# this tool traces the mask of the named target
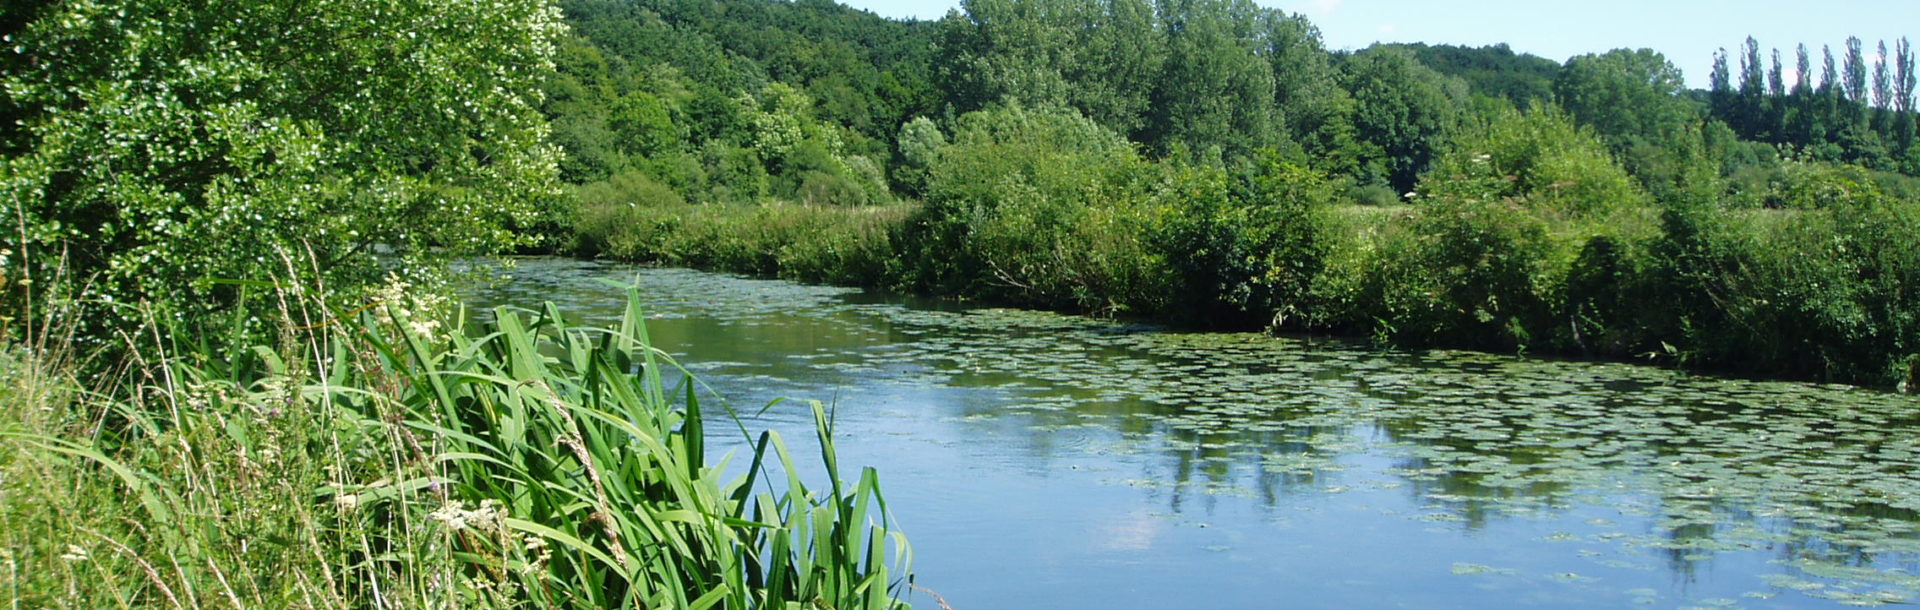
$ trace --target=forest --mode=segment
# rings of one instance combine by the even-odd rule
[[[1599,50],[1559,63],[1504,47],[1382,44],[1352,52],[1327,50],[1308,19],[1240,0],[971,0],[938,21],[894,21],[825,1],[636,2],[580,0],[561,3],[569,23],[545,103],[569,192],[538,226],[549,247],[583,256],[657,262],[1206,325],[1368,337],[1387,344],[1448,346],[1635,359],[1739,372],[1901,386],[1920,368],[1911,285],[1920,254],[1903,230],[1915,212],[1914,57],[1908,41],[1880,42],[1871,58],[1858,38],[1821,50],[1819,70],[1802,44],[1789,83],[1778,48],[1767,63],[1751,37],[1717,56],[1709,90],[1690,90],[1670,59],[1648,49]]]

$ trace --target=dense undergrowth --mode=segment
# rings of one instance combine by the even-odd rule
[[[495,311],[491,322],[460,325],[426,300],[390,289],[386,301],[335,320],[322,311],[289,313],[279,346],[213,355],[187,341],[164,338],[137,352],[123,373],[81,377],[66,343],[19,336],[0,353],[0,465],[0,594],[12,607],[83,608],[298,608],[505,607],[662,608],[903,607],[907,546],[890,528],[873,470],[842,481],[824,416],[815,407],[828,482],[816,489],[794,474],[794,458],[778,433],[761,433],[737,463],[709,463],[698,394],[667,383],[677,365],[647,344],[636,297],[618,329],[570,327],[556,312]]]
[[[1911,287],[1920,284],[1920,241],[1911,236],[1920,202],[1900,191],[1907,182],[1846,166],[1790,162],[1735,189],[1715,173],[1676,176],[1658,198],[1620,166],[1597,136],[1551,107],[1493,113],[1467,128],[1401,206],[1361,205],[1347,198],[1339,180],[1279,152],[1231,168],[1146,158],[1136,147],[1075,113],[1007,107],[966,115],[929,157],[923,202],[875,208],[774,203],[728,206],[587,203],[577,223],[580,253],[1101,313],[1125,313],[1214,326],[1351,334],[1401,345],[1444,346],[1636,359],[1757,375],[1802,377],[1885,386],[1909,386],[1920,368],[1920,306]]]

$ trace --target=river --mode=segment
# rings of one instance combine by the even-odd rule
[[[1042,312],[989,308],[694,271],[527,257],[467,294],[470,305],[534,307],[547,300],[585,321],[617,320],[625,293],[604,282],[637,283],[648,308],[650,335],[753,429],[776,429],[797,446],[812,436],[807,399],[831,405],[842,468],[876,465],[895,523],[911,539],[917,582],[960,610],[1032,608],[1815,608],[1914,602],[1920,584],[1920,400],[1843,386],[1719,379],[1630,364],[1561,361],[1453,351],[1385,351],[1339,341],[1191,332]],[[716,453],[739,449],[745,441],[715,438]],[[930,595],[915,593],[916,607],[939,608]]]

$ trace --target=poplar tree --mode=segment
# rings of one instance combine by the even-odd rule
[[[1782,97],[1786,94],[1783,75],[1783,67],[1781,54],[1778,48],[1773,48],[1771,52],[1771,64],[1767,76],[1768,91],[1770,96]]]
[[[1862,43],[1858,37],[1849,37],[1846,41],[1846,54],[1844,68],[1844,85],[1846,97],[1851,101],[1857,104],[1866,104],[1866,89],[1867,69],[1864,62]]]
[[[1758,42],[1752,37],[1748,37],[1744,44],[1744,51],[1741,63],[1741,69],[1742,73],[1739,87],[1741,97],[1756,98],[1762,93],[1764,85],[1762,66]]]
[[[1891,99],[1893,95],[1889,67],[1889,56],[1885,40],[1879,42],[1873,70],[1873,88],[1872,95],[1874,108],[1882,109],[1891,108]]]
[[[1894,90],[1894,104],[1897,111],[1908,112],[1913,111],[1914,99],[1913,98],[1916,86],[1915,59],[1909,40],[1903,36],[1896,44]]]
[[[1823,66],[1821,76],[1820,92],[1825,93],[1832,91],[1840,86],[1836,70],[1834,57],[1830,45],[1823,45]]]
[[[1811,70],[1807,46],[1801,42],[1796,48],[1796,76],[1793,91],[1794,96],[1801,96],[1810,92]]]
[[[1733,106],[1734,96],[1730,79],[1727,50],[1723,46],[1714,52],[1712,67],[1709,78],[1710,83],[1709,94],[1709,109],[1712,114],[1725,119],[1730,118],[1734,110]]]
[[[1765,103],[1763,98],[1766,85],[1764,78],[1758,42],[1750,35],[1744,42],[1741,63],[1741,77],[1738,96],[1738,111],[1733,121],[1736,130],[1751,137],[1759,135],[1765,130]]]

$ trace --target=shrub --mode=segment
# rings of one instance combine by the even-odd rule
[[[1255,324],[1275,325],[1288,319],[1300,319],[1313,308],[1308,301],[1314,278],[1322,272],[1327,246],[1323,216],[1334,198],[1334,186],[1324,175],[1268,152],[1239,175],[1231,178],[1222,170],[1203,168],[1179,168],[1165,191],[1163,206],[1171,210],[1153,241],[1162,249],[1171,285],[1172,312],[1178,317],[1231,326]]]
[[[0,213],[24,230],[6,232],[40,278],[60,269],[84,281],[85,297],[118,303],[150,302],[170,324],[190,325],[222,319],[237,305],[265,313],[264,301],[243,302],[246,291],[284,270],[333,287],[346,300],[397,262],[415,273],[452,257],[504,251],[526,241],[509,229],[532,223],[541,198],[557,196],[556,158],[534,93],[552,68],[553,41],[561,31],[558,12],[546,2],[422,3],[400,5],[318,4],[297,12],[269,3],[156,3],[60,4],[9,15],[9,48],[29,60],[0,75],[8,100],[5,153],[0,158]],[[128,316],[103,315],[87,321],[94,336],[124,328]]]
[[[1401,204],[1402,200],[1400,194],[1393,191],[1392,187],[1382,184],[1367,184],[1363,185],[1354,185],[1347,188],[1344,194],[1345,198],[1353,203],[1361,205],[1386,206]]]
[[[1153,264],[1142,241],[1151,222],[1146,193],[1152,184],[1147,166],[1128,141],[1072,111],[1008,106],[966,114],[958,120],[951,143],[939,149],[930,167],[925,206],[910,220],[904,236],[901,276],[913,287],[946,294],[999,298],[1046,306],[1073,306],[1092,309],[1121,307],[1140,295],[1158,293],[1138,285],[1152,274],[1138,272]]]
[[[1647,204],[1648,199],[1634,179],[1612,158],[1606,147],[1590,129],[1578,127],[1569,116],[1554,106],[1538,106],[1524,114],[1506,107],[1470,125],[1448,153],[1442,156],[1421,186],[1425,190],[1430,182],[1484,181],[1494,195],[1513,198],[1542,212],[1570,217],[1604,217]]]
[[[574,227],[574,242],[571,249],[577,255],[591,256],[604,252],[623,252],[640,248],[631,240],[643,238],[649,233],[643,225],[649,216],[644,210],[682,206],[684,201],[678,192],[641,171],[629,170],[616,175],[608,180],[580,186],[574,189],[577,211]]]

